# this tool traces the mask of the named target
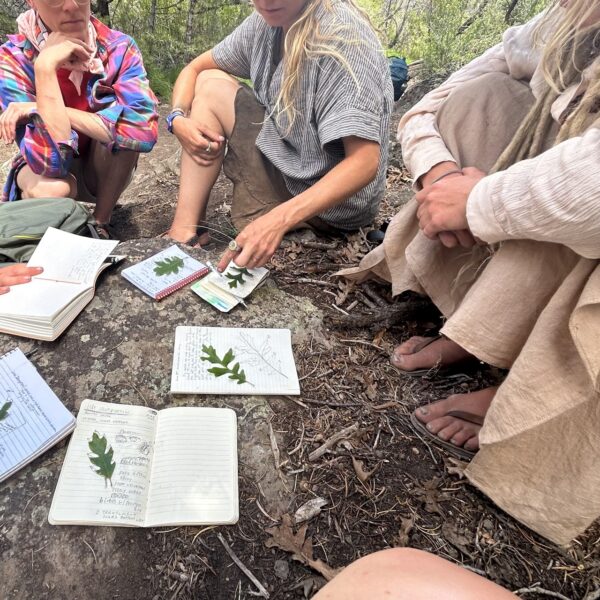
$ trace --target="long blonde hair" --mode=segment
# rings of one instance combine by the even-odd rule
[[[324,32],[316,11],[321,7],[332,13],[334,2],[342,2],[347,5],[373,28],[368,14],[352,0],[308,0],[301,14],[288,30],[284,42],[283,73],[282,84],[275,103],[273,113],[278,120],[284,117],[288,124],[287,129],[290,130],[297,115],[297,110],[294,98],[299,88],[307,61],[326,56],[334,58],[348,71],[358,87],[358,81],[351,67],[342,52],[338,49],[341,44],[365,44],[365,40],[357,39],[348,25],[340,23]]]

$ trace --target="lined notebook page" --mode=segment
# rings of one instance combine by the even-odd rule
[[[152,458],[157,411],[149,408],[84,400],[79,411],[76,428],[68,448],[50,510],[49,522],[53,524],[83,524],[143,526]],[[106,437],[109,446],[113,448],[113,460],[116,464],[111,483],[95,472],[97,468],[90,461],[91,453],[88,444],[95,432]]]
[[[237,466],[237,422],[235,412],[229,409],[194,407],[163,409],[159,414],[155,439],[155,449],[146,514],[146,526],[181,524],[228,524],[237,522],[239,516]]]
[[[171,393],[211,394],[270,395],[300,395],[300,389],[292,350],[290,329],[229,328],[216,328],[180,326],[176,330],[171,386]],[[230,378],[230,372],[217,377],[208,370],[221,366],[201,359],[206,355],[203,351],[203,346],[214,348],[218,357],[222,360],[230,349],[234,356],[228,366],[231,370],[239,363],[239,373],[243,370],[246,380],[242,383]]]
[[[75,421],[74,417],[59,400],[20,349],[16,349],[0,357],[0,410],[4,415],[0,423],[0,482],[63,437],[73,428]]]

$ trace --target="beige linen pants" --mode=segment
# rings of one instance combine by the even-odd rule
[[[562,245],[523,240],[505,242],[491,255],[488,248],[448,249],[420,234],[416,217],[416,202],[412,201],[391,221],[383,244],[364,258],[359,267],[341,273],[359,281],[375,275],[392,283],[394,296],[408,289],[427,294],[447,318],[442,333],[487,363],[511,370],[497,392],[480,435],[480,450],[466,471],[468,479],[511,515],[552,541],[563,545],[579,534],[600,514],[600,392],[600,268],[595,260],[584,259]],[[487,172],[508,143],[534,100],[528,87],[505,74],[488,74],[453,91],[438,113],[438,128],[447,146],[461,167],[474,166]]]

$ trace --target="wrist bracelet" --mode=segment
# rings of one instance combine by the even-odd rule
[[[449,171],[434,179],[429,185],[432,185],[438,182],[448,176],[452,174],[462,174],[462,170],[458,169],[454,169]]]
[[[176,108],[167,115],[166,120],[167,129],[169,133],[173,134],[173,122],[176,117],[181,116],[185,117],[185,112],[180,108]]]

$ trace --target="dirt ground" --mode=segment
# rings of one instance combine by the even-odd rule
[[[255,598],[257,590],[224,550],[217,536],[220,532],[239,559],[267,589],[272,599],[310,598],[325,581],[322,576],[370,552],[392,546],[408,546],[428,550],[486,576],[525,598],[600,599],[600,529],[597,525],[567,548],[558,548],[529,531],[499,509],[460,477],[461,465],[414,433],[407,418],[414,407],[459,391],[474,390],[502,378],[503,374],[483,366],[471,373],[449,377],[408,378],[397,373],[389,364],[388,356],[398,341],[439,327],[439,315],[416,298],[391,298],[388,288],[373,283],[355,287],[331,276],[337,269],[354,264],[371,249],[363,231],[340,239],[295,235],[284,243],[270,264],[273,281],[286,292],[310,299],[327,317],[330,347],[319,346],[296,357],[303,395],[295,399],[269,398],[268,402],[275,415],[270,424],[284,442],[273,448],[273,458],[289,491],[289,507],[283,514],[269,514],[261,502],[261,481],[240,481],[240,521],[234,526],[215,528],[172,528],[148,531],[153,541],[151,552],[131,559],[146,564],[147,586],[130,597],[163,600]],[[139,169],[113,220],[121,240],[155,237],[167,229],[174,209],[178,185],[176,140],[164,132],[164,121],[156,150],[141,159]],[[408,177],[399,159],[397,146],[392,142],[393,154],[388,174],[388,190],[379,220],[390,218],[410,195]],[[211,197],[209,221],[212,226],[229,233],[228,204],[232,188],[220,179]],[[308,455],[343,428],[351,428],[347,438],[314,461]],[[310,500],[322,505],[304,525],[294,526],[291,518],[297,509]],[[97,598],[114,598],[109,581]],[[418,88],[410,93],[399,110],[420,94]],[[409,299],[408,312],[398,312]],[[7,154],[1,149],[0,164]],[[163,116],[169,107],[161,106]]]

